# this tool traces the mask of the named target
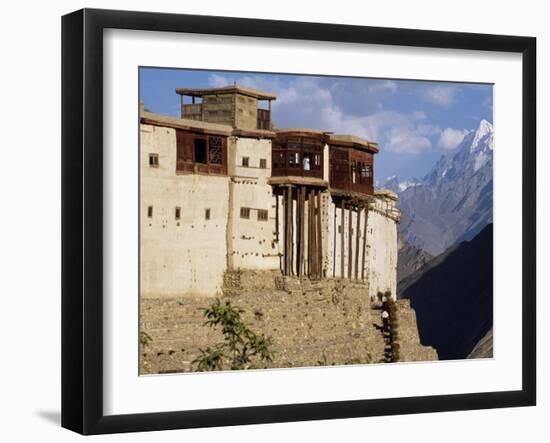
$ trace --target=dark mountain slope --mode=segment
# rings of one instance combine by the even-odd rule
[[[412,306],[416,311],[419,330],[422,344],[435,347],[441,360],[466,358],[477,344],[493,326],[493,227],[490,223],[472,240],[455,245],[442,254],[434,258],[421,268],[402,280],[398,293],[398,298],[410,298]]]
[[[432,255],[410,244],[404,237],[400,235],[398,241],[398,255],[397,276],[398,288],[400,285],[400,281],[423,266],[434,257]]]

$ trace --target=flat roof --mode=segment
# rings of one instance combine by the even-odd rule
[[[337,145],[348,146],[369,151],[375,153],[379,153],[379,147],[378,143],[372,142],[354,135],[342,134],[329,134],[329,143]]]
[[[203,132],[213,134],[230,136],[233,130],[232,126],[207,122],[164,115],[150,112],[142,111],[140,114],[140,123],[149,124],[179,129],[189,130],[199,132]]]
[[[261,100],[276,100],[276,95],[268,92],[261,91],[251,88],[235,85],[228,86],[215,88],[176,88],[176,94],[195,97],[201,97],[206,95],[227,94],[232,94],[234,93],[249,96]]]
[[[307,133],[319,135],[325,135],[326,131],[321,130],[312,128],[277,128],[276,127],[275,132],[280,133]]]

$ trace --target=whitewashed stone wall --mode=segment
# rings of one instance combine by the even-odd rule
[[[226,263],[226,233],[229,193],[229,177],[209,176],[194,174],[176,175],[176,138],[174,129],[141,124],[140,187],[140,275],[141,295],[145,297],[180,296],[185,294],[200,295],[212,295],[221,291]],[[149,153],[159,154],[159,168],[149,166]],[[181,207],[181,220],[176,220],[175,207]],[[210,209],[210,219],[206,221],[206,209]],[[153,211],[152,217],[147,216],[150,205]]]
[[[235,137],[231,137],[228,146],[228,169],[230,176],[229,191],[230,197],[227,241],[229,254],[228,261],[229,268],[234,270],[241,269],[267,270],[280,269],[279,249],[275,235],[275,220],[276,216],[275,199],[268,181],[271,174],[271,157],[272,147],[271,140]],[[268,210],[268,219],[264,221],[258,219],[258,210]],[[242,207],[251,209],[249,219],[242,218],[240,212]],[[249,167],[242,166],[242,157],[249,157]],[[260,159],[266,160],[266,168],[260,168]]]
[[[369,208],[369,216],[367,230],[368,258],[366,261],[366,270],[369,287],[369,294],[371,298],[375,298],[378,292],[383,292],[390,291],[393,299],[396,300],[396,291],[397,247],[397,225],[400,215],[399,210],[395,207],[396,199],[396,195],[387,191],[375,191],[375,203]]]

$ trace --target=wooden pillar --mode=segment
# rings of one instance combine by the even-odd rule
[[[285,204],[286,208],[285,227],[285,234],[286,266],[285,275],[292,275],[291,271],[292,265],[292,188],[288,185],[286,188],[286,196]]]
[[[340,277],[343,278],[346,276],[344,274],[345,270],[344,260],[345,238],[345,224],[344,226],[345,218],[345,203],[342,198],[341,205],[341,217],[340,230],[341,228],[340,237],[340,269],[341,267]]]
[[[304,273],[304,249],[305,237],[304,233],[305,229],[305,187],[303,186],[299,188],[299,209],[300,207],[299,216],[299,254],[297,268],[298,266],[298,273],[301,277]]]
[[[308,205],[307,203],[308,210],[308,254],[307,258],[308,270],[308,276],[311,277],[313,273],[313,260],[312,262],[313,249],[312,223],[313,216],[312,213],[312,191],[308,191]]]
[[[294,261],[294,221],[293,188],[289,185],[289,210],[290,214],[289,229],[290,233],[289,234],[289,246],[290,252],[289,271],[289,275],[294,275],[294,271],[293,267]]]
[[[283,188],[283,202],[285,217],[284,227],[285,237],[285,245],[283,249],[285,256],[285,265],[284,274],[288,276],[288,253],[289,255],[288,246],[288,187]]]
[[[360,249],[359,251],[360,242],[359,244],[360,238],[360,221],[361,209],[359,206],[357,209],[357,215],[355,235],[356,242],[355,243],[355,262],[354,279],[358,281],[359,273],[358,275],[359,267],[359,261]]]
[[[323,277],[322,262],[322,218],[322,204],[321,193],[319,190],[317,193],[317,224],[316,228],[317,232],[317,275],[320,279]]]
[[[368,214],[368,205],[364,209],[365,215],[364,227],[363,234],[363,243],[362,260],[361,279],[363,280],[365,279],[365,275],[366,253],[367,236]]]
[[[351,279],[352,277],[353,254],[352,245],[353,236],[352,233],[353,227],[352,222],[352,218],[353,210],[352,205],[349,205],[348,212],[349,219],[348,222],[348,274],[348,278]]]
[[[336,252],[337,232],[338,228],[337,213],[337,208],[335,204],[334,206],[333,231],[333,240],[332,242],[333,258],[332,262],[333,266],[333,278],[337,277],[336,276]],[[332,200],[330,204],[332,205]]]

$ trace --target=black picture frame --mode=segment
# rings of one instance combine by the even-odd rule
[[[239,18],[84,9],[64,16],[62,20],[62,426],[83,434],[96,434],[342,418],[525,406],[536,405],[536,80],[536,38],[494,35],[264,20]],[[512,391],[297,404],[289,404],[105,416],[103,410],[103,301],[102,296],[103,274],[103,112],[103,31],[109,28],[155,31],[361,43],[431,48],[446,48],[517,53],[522,55],[523,82],[522,113],[522,182],[523,188],[522,227],[522,390]]]

